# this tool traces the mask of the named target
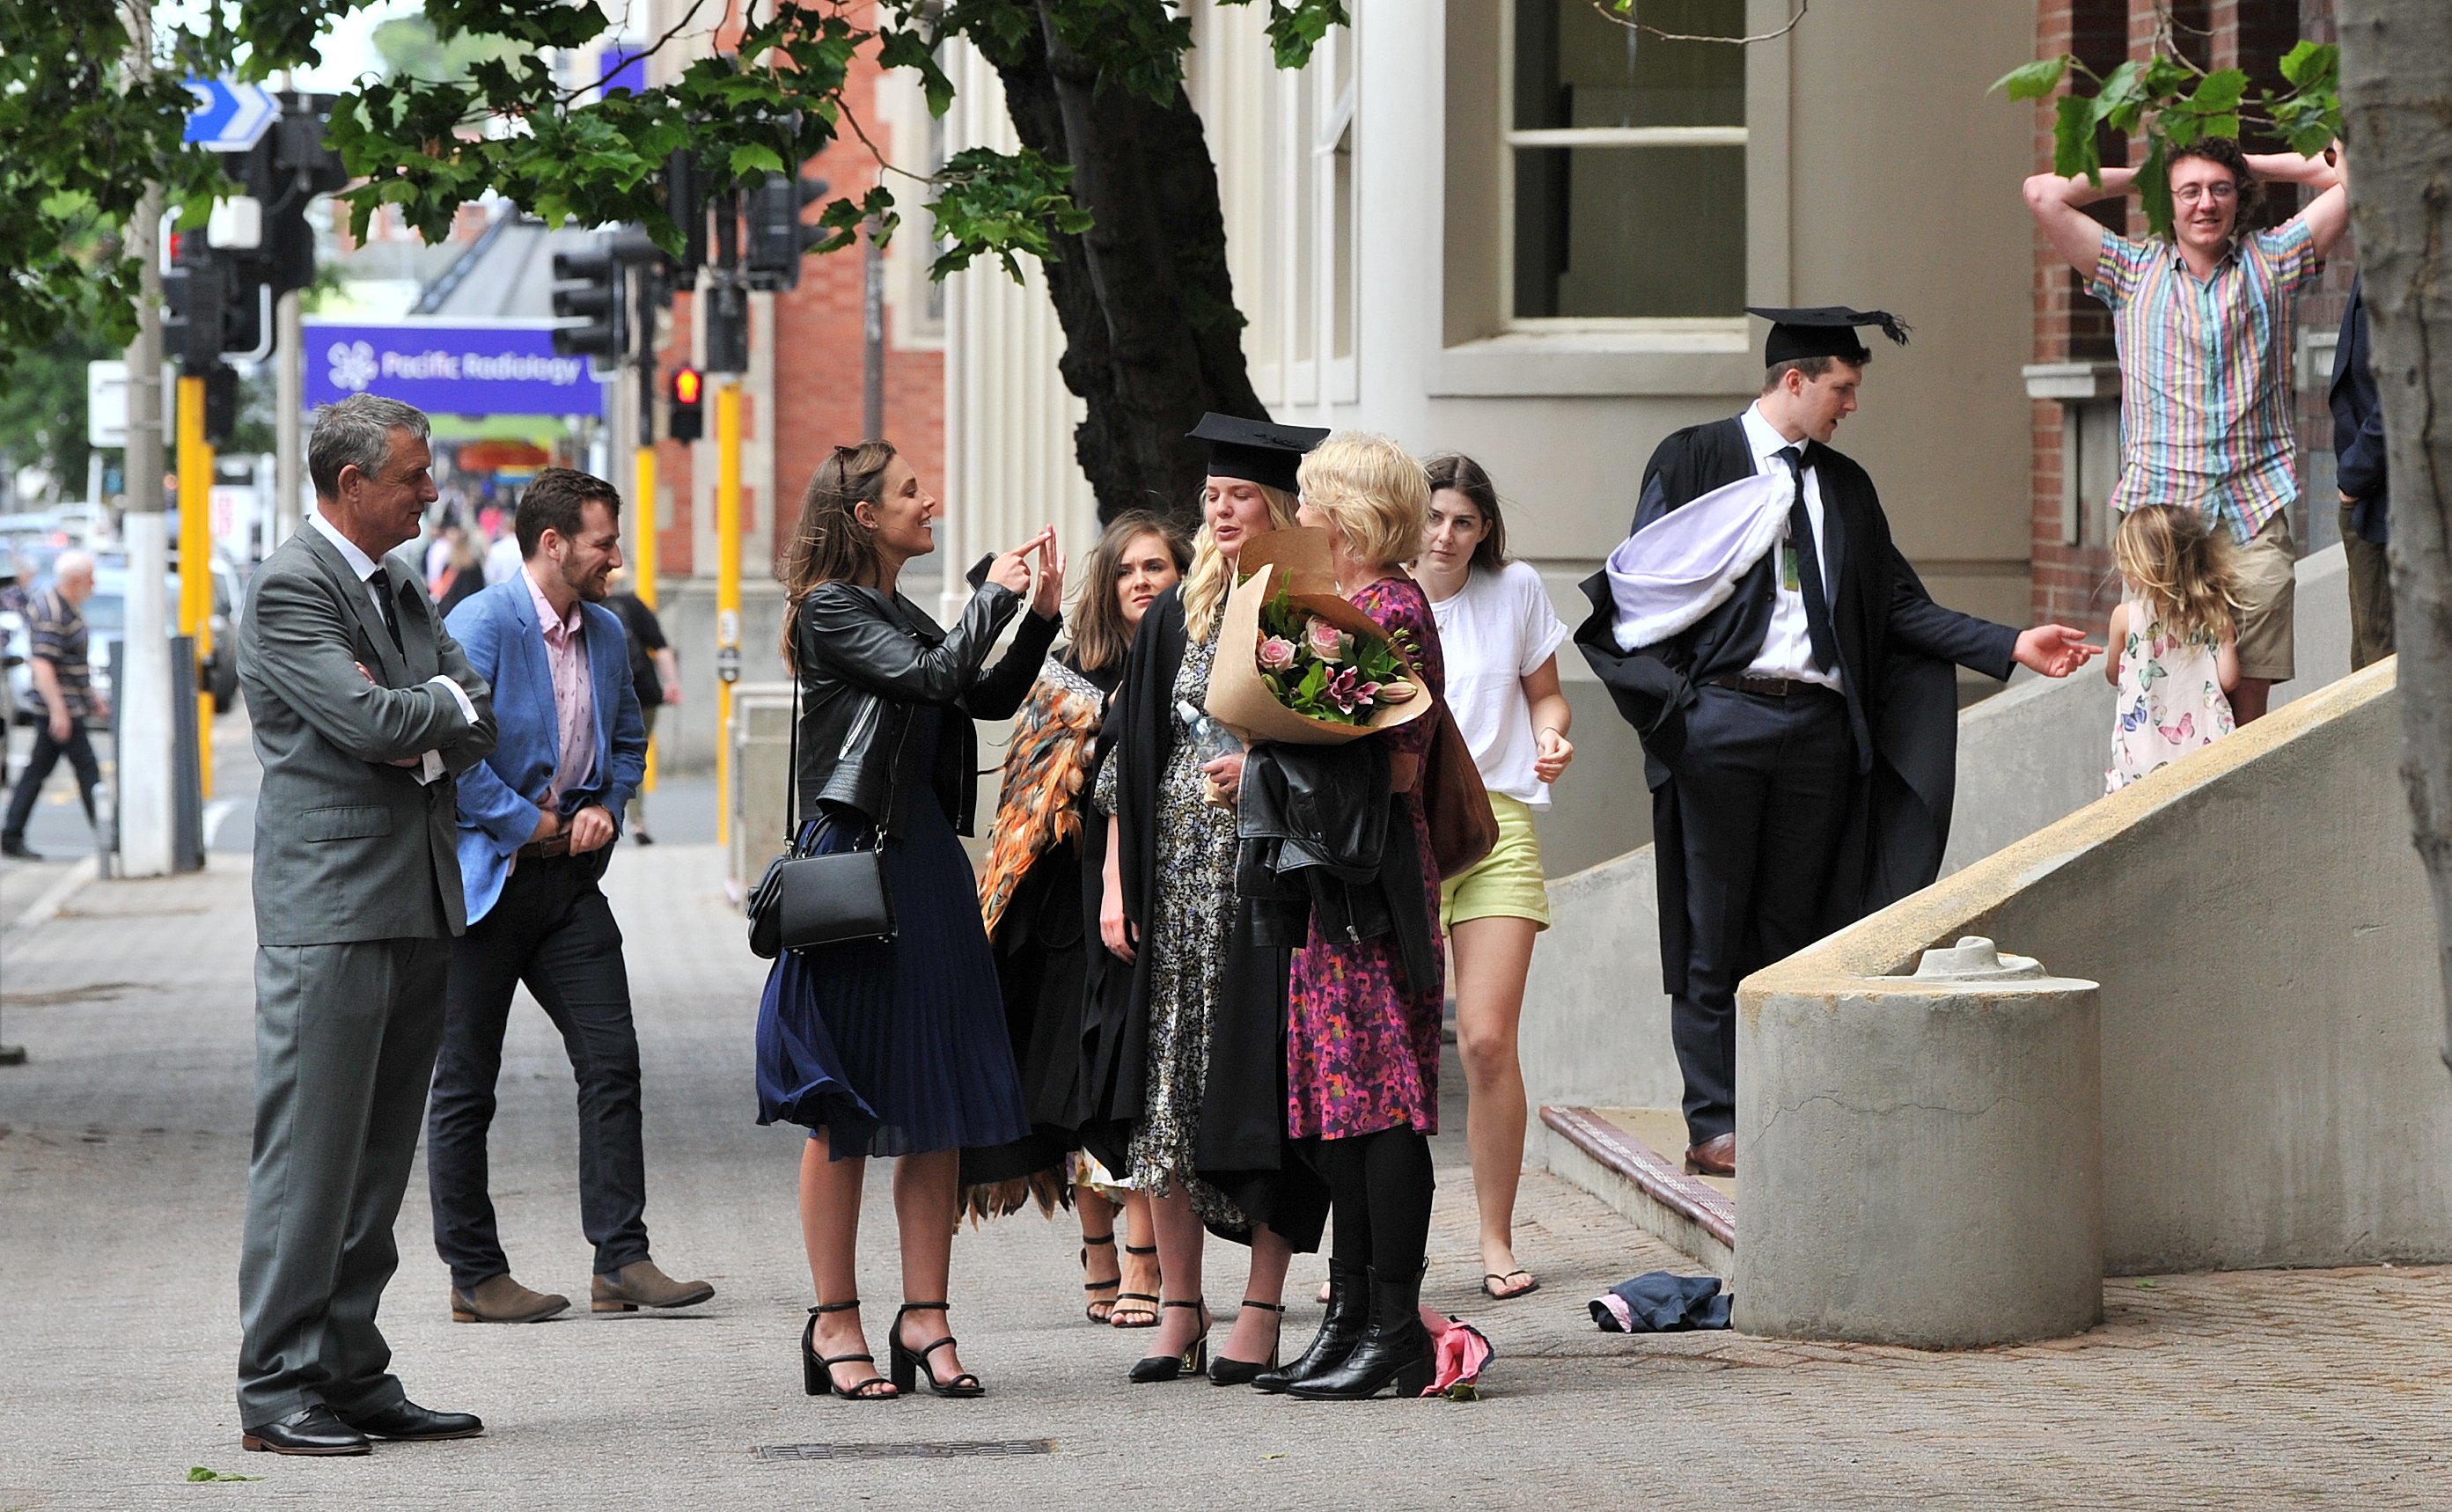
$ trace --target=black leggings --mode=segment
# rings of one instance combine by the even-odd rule
[[[1334,1216],[1333,1258],[1349,1267],[1372,1267],[1381,1281],[1410,1283],[1419,1277],[1425,1257],[1435,1184],[1427,1136],[1407,1125],[1357,1136],[1319,1141],[1316,1162],[1331,1191]]]

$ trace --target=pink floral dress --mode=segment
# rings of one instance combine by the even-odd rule
[[[1288,1132],[1294,1137],[1346,1138],[1408,1124],[1426,1135],[1436,1132],[1441,1031],[1445,993],[1443,964],[1429,982],[1406,983],[1393,937],[1333,943],[1315,927],[1291,965],[1288,1031]],[[1390,632],[1408,632],[1419,652],[1419,671],[1433,693],[1444,693],[1444,666],[1435,622],[1427,596],[1409,578],[1383,579],[1354,595],[1355,604]],[[1439,880],[1421,794],[1401,795],[1403,810],[1414,828],[1435,952],[1442,952],[1437,931]],[[1390,752],[1426,757],[1437,728],[1431,717],[1420,717],[1372,738],[1387,742]]]

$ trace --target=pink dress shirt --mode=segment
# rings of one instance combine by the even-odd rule
[[[562,804],[567,793],[588,781],[594,767],[593,694],[583,633],[583,603],[575,603],[567,619],[559,618],[531,573],[521,574],[529,591],[543,637],[554,692],[559,758],[547,795],[541,807],[569,818]]]

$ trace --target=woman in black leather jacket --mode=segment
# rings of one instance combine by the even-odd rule
[[[800,1208],[817,1298],[801,1340],[806,1391],[868,1402],[912,1389],[922,1372],[938,1395],[979,1396],[979,1379],[962,1367],[942,1317],[959,1195],[959,1149],[1016,1140],[1030,1129],[970,865],[957,835],[971,829],[976,755],[972,719],[1011,717],[1058,630],[1063,566],[1051,528],[999,558],[949,633],[895,590],[903,564],[935,549],[931,522],[939,505],[887,442],[836,448],[810,481],[785,568],[790,605],[783,649],[801,685],[796,784],[801,815],[824,821],[819,850],[841,850],[880,833],[896,916],[896,938],[781,955],[769,975],[757,1028],[760,1122],[797,1122],[811,1130],[800,1172]],[[889,1336],[890,1382],[877,1373],[857,1313],[855,1244],[866,1156],[901,1156],[894,1178],[905,1297]],[[991,645],[1022,605],[1038,558],[1030,613],[997,669],[983,670]]]

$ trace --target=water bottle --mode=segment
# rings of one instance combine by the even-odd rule
[[[1243,743],[1223,724],[1187,700],[1178,700],[1174,708],[1189,732],[1199,764],[1203,765],[1223,756],[1241,754],[1245,749]]]

